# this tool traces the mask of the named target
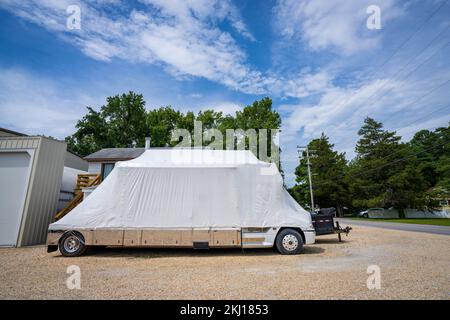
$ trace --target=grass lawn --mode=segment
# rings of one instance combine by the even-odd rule
[[[371,219],[356,217],[351,217],[351,219],[358,220],[372,221],[374,222],[378,221],[389,222],[403,223],[418,224],[432,225],[445,226],[450,226],[450,219],[446,218],[437,218],[431,219],[427,218],[417,219]]]

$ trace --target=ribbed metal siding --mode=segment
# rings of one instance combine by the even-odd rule
[[[34,160],[31,178],[27,196],[18,246],[21,246],[45,243],[48,226],[56,212],[63,171],[66,152],[66,143],[39,137],[39,146]]]
[[[13,151],[16,150],[34,149],[35,153],[31,165],[32,166],[30,180],[27,191],[18,242],[18,246],[32,245],[36,244],[45,243],[48,226],[56,212],[62,178],[64,164],[66,153],[66,143],[41,137],[0,137],[0,149]]]
[[[10,137],[4,138],[6,137],[1,137],[0,140],[0,149],[34,149],[38,148],[41,137]]]

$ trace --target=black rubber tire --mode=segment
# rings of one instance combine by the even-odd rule
[[[302,251],[304,242],[302,237],[300,233],[293,229],[291,229],[287,228],[289,229],[284,229],[278,233],[278,234],[275,241],[277,250],[282,254],[285,255],[299,254]],[[298,244],[296,248],[291,250],[289,250],[283,246],[283,240],[287,235],[291,235],[294,236],[297,240]]]
[[[66,257],[72,257],[79,256],[85,253],[88,248],[85,244],[85,240],[82,234],[78,232],[74,231],[69,231],[65,233],[64,233],[62,237],[60,238],[58,246],[61,254]],[[79,244],[78,248],[74,251],[69,251],[65,249],[64,243],[69,237],[74,237],[78,238],[79,242]]]

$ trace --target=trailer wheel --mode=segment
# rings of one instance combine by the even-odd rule
[[[278,250],[281,254],[297,254],[301,252],[303,248],[303,241],[302,237],[299,232],[293,229],[285,229],[280,231],[276,239],[276,246]]]
[[[71,257],[78,256],[82,255],[87,249],[83,235],[78,232],[73,231],[69,231],[64,234],[61,238],[59,242],[59,250],[63,256],[67,257]]]

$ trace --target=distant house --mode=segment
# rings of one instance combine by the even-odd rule
[[[101,174],[101,180],[104,180],[113,169],[116,162],[121,161],[131,160],[136,158],[143,154],[146,148],[104,148],[83,158],[88,162],[88,173]]]
[[[48,225],[52,220],[59,206],[70,200],[76,183],[77,174],[87,171],[88,163],[78,156],[67,151],[66,142],[40,136],[31,136],[0,127],[0,246],[23,246],[37,244],[45,242]]]

